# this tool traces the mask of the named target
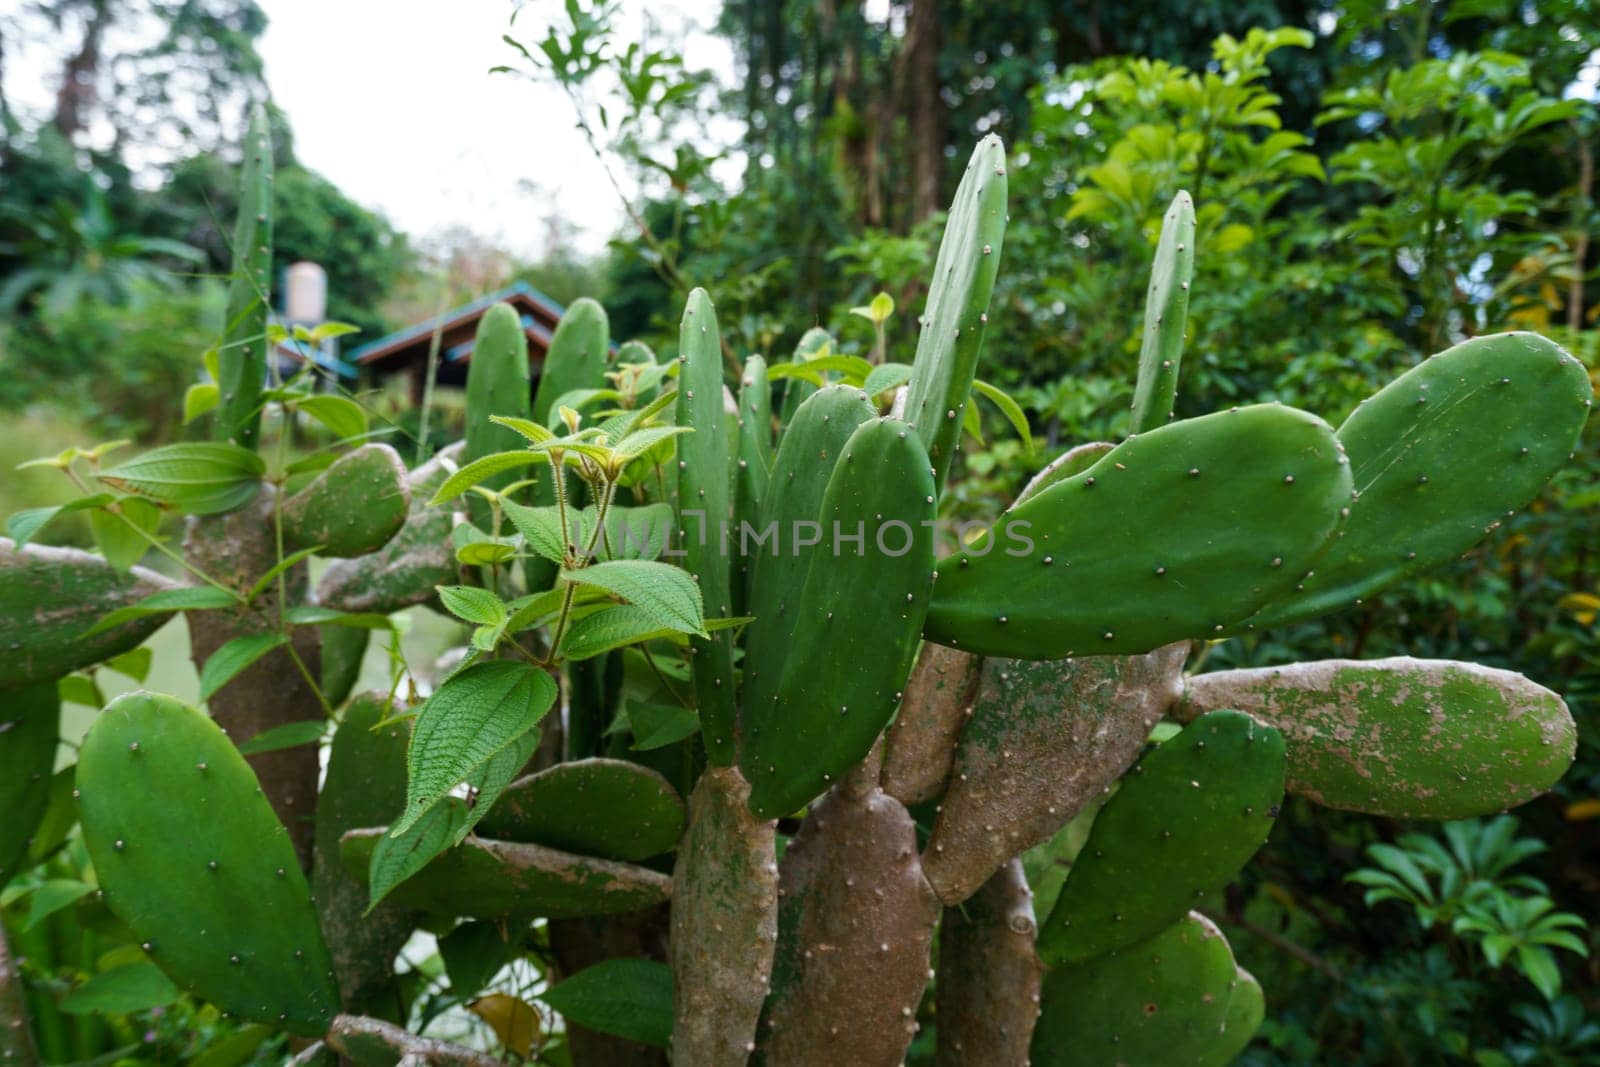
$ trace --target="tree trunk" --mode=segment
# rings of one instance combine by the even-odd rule
[[[910,144],[911,225],[941,209],[940,189],[944,166],[945,128],[943,102],[940,93],[938,62],[941,43],[940,0],[911,0],[896,82],[901,91]]]

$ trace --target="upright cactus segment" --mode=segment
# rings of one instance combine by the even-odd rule
[[[923,860],[927,875],[940,899],[951,906],[965,900],[1011,857],[1048,838],[1111,785],[1133,764],[1152,729],[1179,693],[1187,645],[1176,644],[1139,657],[1097,657],[1052,661],[987,660],[956,752],[948,786]]]
[[[738,438],[734,477],[733,536],[737,537],[740,523],[747,523],[754,527],[759,524],[773,463],[771,412],[771,392],[765,359],[757,353],[746,359],[738,399]],[[729,550],[736,562],[734,577],[735,613],[742,615],[748,602],[750,578],[750,560],[744,554]]]
[[[1183,349],[1190,287],[1194,271],[1195,239],[1195,210],[1188,192],[1179,192],[1166,212],[1154,258],[1144,315],[1140,359],[1132,410],[1131,432],[1142,433],[1165,424],[1172,416]]]
[[[610,345],[609,321],[603,307],[592,298],[579,298],[567,308],[556,328],[540,374],[532,411],[534,420],[549,427],[557,416],[555,407],[562,397],[575,390],[601,387],[604,383],[604,373]]]
[[[1357,495],[1343,533],[1292,593],[1269,605],[1248,624],[1251,629],[1320,616],[1368,596],[1400,579],[1457,558],[1516,509],[1530,502],[1572,453],[1592,406],[1593,391],[1584,365],[1553,343],[1532,333],[1506,333],[1472,339],[1426,360],[1366,400],[1341,425],[1338,438],[1348,454]]]
[[[405,802],[408,729],[405,720],[380,726],[393,709],[385,693],[371,691],[349,702],[334,737],[316,813],[316,843],[312,885],[322,928],[330,949],[343,1003],[353,1010],[384,1013],[383,995],[393,980],[393,960],[415,926],[411,916],[392,903],[383,903],[367,915],[368,894],[363,884],[346,869],[339,857],[340,837],[349,830],[385,823],[397,816]]]
[[[729,469],[734,448],[724,418],[720,336],[712,302],[703,288],[691,292],[681,322],[676,424],[694,430],[678,439],[678,530],[686,569],[696,578],[708,617],[732,617],[731,557],[723,538],[731,512]],[[691,639],[693,681],[707,757],[714,765],[729,765],[735,758],[735,684],[732,635],[726,630]]]
[[[581,856],[533,844],[471,838],[442,854],[394,890],[390,899],[399,905],[443,916],[489,919],[518,918],[559,918],[618,914],[642,910],[665,901],[670,894],[671,880],[656,871],[610,860]],[[347,832],[341,840],[340,856],[348,869],[367,878],[373,853],[388,830],[380,827]]]
[[[774,1067],[828,1067],[847,1063],[855,1067],[893,1067],[901,1063],[916,1032],[916,1011],[928,978],[929,953],[939,907],[922,875],[917,857],[915,827],[904,806],[875,787],[860,793],[840,785],[817,803],[786,851],[780,866],[779,951],[774,963],[772,991],[759,1032],[757,1062]]]
[[[788,617],[794,629],[780,672],[767,662],[745,689],[741,768],[752,786],[751,807],[760,816],[775,817],[798,809],[866,756],[897,706],[913,658],[932,589],[934,485],[922,444],[903,422],[879,418],[863,423],[844,445],[817,514],[823,533]],[[877,589],[879,596],[863,602],[862,589]]]
[[[0,691],[0,770],[0,812],[8,813],[0,822],[0,890],[19,870],[48,803],[50,782],[59,736],[60,701],[54,681]]]
[[[998,136],[990,135],[976,146],[950,208],[934,268],[907,395],[905,418],[915,426],[934,468],[935,486],[942,487],[959,443],[965,410],[981,352],[990,299],[997,273],[1007,219],[1007,186],[1005,148]]]
[[[458,568],[449,538],[454,523],[451,508],[427,503],[462,457],[463,446],[459,443],[444,450],[408,475],[410,506],[404,523],[396,534],[377,551],[354,559],[336,560],[325,570],[317,585],[314,598],[317,604],[343,611],[389,613],[434,599],[438,585],[457,584]]]
[[[1517,674],[1468,663],[1400,657],[1363,662],[1334,660],[1205,674],[1190,678],[1176,714],[1187,722],[1220,708],[1239,708],[1282,731],[1286,738],[1288,789],[1325,806],[1405,819],[1456,819],[1492,813],[1522,804],[1552,787],[1574,760],[1577,727],[1560,696]]]
[[[261,794],[255,776],[220,729],[200,713],[170,698],[141,692],[121,696],[105,708],[82,745],[77,774],[82,832],[109,907],[135,934],[152,960],[182,987],[242,1019],[270,1024],[297,1034],[320,1036],[338,1009],[338,991],[307,886],[286,831]]]
[[[255,104],[244,140],[239,209],[232,244],[233,260],[223,339],[217,353],[219,404],[216,410],[216,438],[253,449],[259,437],[261,396],[268,362],[267,322],[270,310],[274,202],[272,137],[264,106]]]
[[[1220,1041],[1199,1062],[1202,1067],[1228,1067],[1243,1051],[1265,1018],[1265,1003],[1263,991],[1257,979],[1241,967],[1236,966],[1235,983],[1230,993]]]
[[[1263,845],[1275,819],[1284,791],[1284,736],[1242,713],[1223,711],[1197,721],[1141,759],[1097,816],[1089,838],[1073,867],[1040,936],[1039,955],[1048,963],[1083,961],[1128,946],[1158,932],[1227,883]]]
[[[943,791],[952,763],[958,738],[968,717],[979,681],[981,661],[966,652],[927,642],[922,648],[905,687],[897,717],[887,732],[881,783],[885,791],[908,806],[934,798]]]
[[[170,617],[170,613],[151,614],[93,634],[86,633],[105,615],[175,586],[169,579],[140,567],[119,571],[99,557],[74,549],[29,545],[19,550],[11,540],[0,537],[0,688],[13,688],[54,681],[71,672],[128,651],[144,641]]]
[[[1318,418],[1291,408],[1270,404],[1240,408],[1169,425],[1128,439],[1081,474],[1055,484],[1006,513],[997,536],[942,562],[925,636],[969,651],[1025,658],[1141,653],[1172,642],[1219,633],[1293,588],[1336,531],[1351,500],[1350,471],[1332,431]]]
[[[1039,1067],[1115,1067],[1123,1064],[1204,1063],[1231,1037],[1223,1031],[1239,973],[1226,940],[1211,922],[1193,911],[1153,937],[1082,964],[1063,966],[1051,972],[1044,981],[1040,1016],[1032,1039],[1031,1062]]]
[[[508,841],[535,843],[589,856],[636,862],[671,851],[676,845],[685,821],[684,803],[665,778],[644,766],[620,760],[594,758],[562,763],[510,783],[479,826],[481,835]]]
[[[320,546],[319,556],[349,558],[373,553],[389,542],[406,522],[411,501],[408,473],[398,454],[389,445],[368,443],[341,456],[306,487],[284,501],[282,517],[286,542],[297,548]]]
[[[836,384],[815,392],[799,409],[779,443],[758,530],[747,544],[741,529],[740,555],[749,559],[751,571],[748,611],[755,618],[745,630],[745,705],[751,704],[751,693],[765,675],[769,695],[790,645],[796,610],[810,562],[825,534],[818,520],[829,479],[846,443],[858,427],[876,414],[863,391]]]
[[[490,421],[490,416],[528,417],[530,413],[530,375],[526,337],[517,311],[511,304],[501,303],[490,308],[480,320],[468,369],[466,393],[468,415],[463,463],[469,463],[490,454],[523,448],[527,442],[515,431]],[[480,529],[489,530],[491,512],[490,503],[477,494],[468,494],[468,516]],[[500,490],[520,476],[516,471],[505,471],[479,482],[483,488]]]
[[[786,380],[780,416],[780,425],[786,428],[792,426],[803,402],[819,390],[815,384],[799,377],[792,377]],[[796,346],[792,357],[795,362],[802,362],[833,346],[834,340],[827,330],[821,327],[813,326],[804,332]]]
[[[701,776],[690,801],[690,820],[673,873],[670,949],[674,983],[675,1021],[672,1046],[676,1062],[715,1067],[744,1067],[753,1048],[758,1023],[770,981],[777,935],[778,879],[773,822],[753,816],[747,806],[749,789],[736,768],[712,768]]]
[[[940,924],[935,1016],[937,1020],[936,1067],[966,1067],[971,1064],[1025,1064],[1038,1012],[1042,969],[1033,948],[1037,928],[1032,897],[1020,860],[1011,860],[960,908],[946,909]]]

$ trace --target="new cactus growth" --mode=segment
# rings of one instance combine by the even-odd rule
[[[1197,247],[1192,203],[1180,192],[1163,219],[1144,322],[1130,436],[1079,444],[1045,465],[995,525],[936,562],[934,525],[970,403],[1006,225],[1005,151],[996,137],[978,145],[948,216],[912,367],[842,354],[822,326],[805,332],[789,364],[746,357],[734,404],[710,294],[688,294],[676,353],[611,343],[600,305],[577,301],[555,331],[532,404],[524,332],[510,307],[485,315],[470,366],[467,440],[407,473],[387,446],[354,443],[298,494],[254,448],[262,399],[291,408],[311,393],[265,380],[263,304],[269,139],[259,117],[250,135],[234,306],[220,360],[217,439],[88,470],[106,487],[188,514],[184,585],[81,552],[0,542],[0,789],[13,817],[0,834],[0,879],[17,872],[56,752],[56,680],[134,647],[175,611],[185,611],[211,717],[151,693],[121,697],[102,713],[79,754],[80,819],[105,899],[177,984],[239,1016],[319,1040],[300,1059],[339,1055],[361,1062],[481,1063],[485,1054],[418,1037],[385,1020],[416,1018],[392,960],[414,929],[454,930],[443,950],[452,983],[481,987],[530,944],[554,988],[608,960],[625,979],[568,984],[561,1033],[570,1062],[708,1065],[899,1065],[929,1020],[939,1064],[1228,1063],[1265,1014],[1263,992],[1200,913],[1264,840],[1282,793],[1395,818],[1451,818],[1520,804],[1553,786],[1571,761],[1576,730],[1560,698],[1519,676],[1472,665],[1411,659],[1303,664],[1183,675],[1193,644],[1321,615],[1462,552],[1535,495],[1573,447],[1591,401],[1582,369],[1561,349],[1527,333],[1476,338],[1424,362],[1369,399],[1336,432],[1315,415],[1272,403],[1171,422]],[[345,698],[383,615],[422,604],[461,620],[469,646],[435,679],[396,674],[394,692]],[[1094,811],[1087,843],[1042,925],[1019,856]],[[321,790],[316,732],[338,721]],[[113,519],[110,494],[76,504]],[[333,558],[312,591],[308,557]]]

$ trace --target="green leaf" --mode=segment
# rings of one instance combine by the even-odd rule
[[[705,636],[703,607],[698,586],[686,571],[666,563],[641,560],[618,560],[599,563],[581,569],[563,569],[561,578],[602,589],[621,597],[643,610],[662,628]]]
[[[515,930],[509,940],[497,921],[467,921],[438,941],[438,949],[451,985],[451,994],[468,999],[481,991],[506,964],[521,954]]]
[[[360,332],[360,328],[352,324],[338,321],[330,320],[313,327],[308,334],[310,340],[317,343],[330,339]]]
[[[584,660],[614,649],[678,633],[677,629],[662,627],[652,613],[632,604],[611,606],[572,622],[564,635],[560,651],[563,657],[572,661]]]
[[[104,707],[105,700],[101,690],[92,678],[83,674],[73,674],[62,678],[57,683],[58,695],[63,702],[69,702],[96,709]]]
[[[436,590],[444,607],[454,615],[463,620],[474,624],[496,626],[504,623],[507,617],[506,606],[496,595],[484,589],[468,586],[437,586]]]
[[[226,684],[269,652],[287,643],[288,635],[278,632],[247,635],[232,639],[215,651],[207,660],[200,672],[200,700],[207,700]]]
[[[245,756],[285,749],[318,742],[326,732],[328,723],[324,718],[287,723],[259,733],[238,746],[238,751]]]
[[[98,474],[100,480],[118,489],[174,505],[192,514],[214,514],[233,510],[249,502],[259,491],[266,465],[255,452],[232,444],[215,442],[191,442],[160,447]]]
[[[973,379],[973,390],[992,402],[1005,417],[1023,440],[1028,452],[1033,451],[1033,442],[1028,421],[1022,409],[1013,398],[999,388],[981,380]]]
[[[300,626],[319,625],[334,625],[371,630],[393,630],[396,623],[388,616],[377,612],[351,613],[320,606],[302,605],[285,610],[283,616],[286,623]]]
[[[22,928],[25,932],[31,930],[46,918],[94,891],[95,887],[87,883],[75,880],[52,879],[41,884],[30,895],[28,916]]]
[[[911,366],[900,363],[886,363],[875,367],[865,380],[862,387],[869,395],[876,396],[887,390],[899,387],[909,381],[912,371]]]
[[[85,509],[100,507],[114,499],[110,494],[96,494],[64,505],[26,509],[12,514],[6,521],[6,533],[15,543],[15,547],[20,549],[35,537],[41,529],[60,516]]]
[[[655,426],[636,430],[629,434],[614,447],[613,452],[615,459],[620,463],[625,463],[644,454],[661,442],[670,438],[693,431],[691,427],[668,426]]]
[[[556,505],[533,507],[520,505],[510,501],[502,501],[502,507],[506,516],[523,538],[528,548],[543,558],[559,564],[567,559],[567,547],[562,537],[560,511]]]
[[[546,990],[540,997],[570,1024],[660,1048],[668,1047],[673,1025],[673,986],[670,968],[661,962],[639,958],[614,958],[591,966]]]
[[[150,962],[137,962],[114,968],[97,975],[61,1000],[60,1011],[70,1014],[87,1014],[99,1012],[118,1015],[169,1005],[178,999],[179,991],[160,969]]]
[[[451,677],[423,705],[415,721],[408,757],[408,784],[406,809],[391,833],[402,834],[482,765],[530,730],[549,711],[557,698],[557,686],[548,674],[528,664],[510,661],[492,661],[475,665]]]
[[[105,661],[104,667],[140,683],[146,681],[153,659],[153,651],[147,646],[141,646]]]
[[[182,422],[186,424],[208,413],[217,407],[220,401],[220,390],[216,384],[207,382],[190,385],[184,394]]]
[[[369,865],[369,911],[376,906],[396,887],[423,868],[434,858],[451,846],[457,830],[467,825],[470,810],[460,798],[450,797],[432,807],[400,834],[384,834],[375,847]]]
[[[627,714],[634,741],[630,748],[635,751],[654,750],[687,738],[699,732],[700,725],[698,716],[694,710],[677,706],[639,703],[630,703],[627,707]]]
[[[469,566],[495,566],[504,563],[518,556],[516,546],[492,540],[476,541],[458,547],[455,552],[455,557],[461,564]]]
[[[321,423],[341,439],[355,437],[366,433],[368,426],[367,414],[360,405],[345,397],[334,395],[315,395],[296,401],[294,406]]]
[[[480,458],[460,468],[443,483],[430,501],[430,505],[437,506],[446,502],[491,476],[506,471],[538,463],[543,464],[547,462],[545,456],[524,450],[494,453]]]
[[[556,435],[549,429],[531,420],[512,416],[491,415],[488,421],[508,428],[520,434],[532,443],[540,443],[554,439]]]
[[[136,603],[115,610],[100,619],[81,636],[88,637],[136,619],[155,614],[194,610],[216,610],[236,607],[243,602],[230,591],[207,585],[157,591]]]
[[[314,555],[322,546],[318,545],[299,550],[282,559],[259,578],[246,595],[246,602],[251,603],[265,591],[283,573],[298,563]]]
[[[121,517],[105,509],[97,509],[89,513],[90,526],[95,543],[108,563],[117,570],[125,572],[140,561],[150,547],[150,539],[143,534],[154,535],[159,528],[162,518],[162,510],[150,501],[137,497],[124,497],[115,504]]]

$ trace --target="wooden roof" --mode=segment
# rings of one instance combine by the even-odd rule
[[[482,316],[497,303],[509,303],[519,313],[529,345],[530,364],[535,367],[541,365],[548,350],[553,332],[564,310],[562,306],[524,281],[517,283],[415,325],[366,344],[349,353],[347,361],[380,374],[403,371],[426,360],[436,332],[440,333],[440,369],[452,364],[463,366],[471,360],[475,335]]]

